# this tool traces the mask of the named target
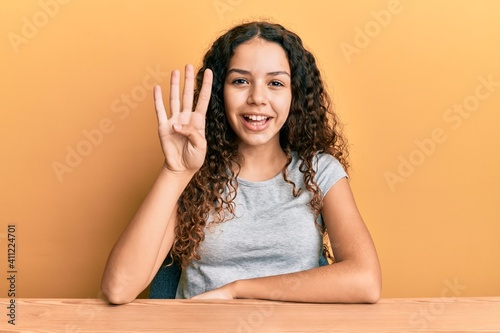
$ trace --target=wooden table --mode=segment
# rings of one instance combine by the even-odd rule
[[[500,297],[485,297],[483,298],[432,298],[410,299],[384,299],[375,305],[361,304],[309,304],[248,300],[217,301],[169,300],[151,300],[139,299],[127,305],[112,306],[99,299],[15,299],[15,325],[8,324],[10,299],[0,299],[1,312],[0,332],[199,332],[396,332],[500,332]]]

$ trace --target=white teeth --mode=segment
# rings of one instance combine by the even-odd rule
[[[245,118],[255,121],[259,121],[266,120],[269,118],[267,116],[255,115],[245,115]]]

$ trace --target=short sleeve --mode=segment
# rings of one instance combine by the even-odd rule
[[[321,191],[322,195],[326,195],[329,190],[336,182],[342,178],[347,177],[347,174],[338,159],[331,155],[326,153],[321,153],[316,156],[316,181]]]

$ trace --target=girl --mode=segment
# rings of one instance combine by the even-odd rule
[[[300,38],[280,25],[266,22],[251,22],[234,27],[216,40],[203,59],[203,65],[196,77],[196,90],[193,66],[185,67],[185,82],[181,100],[179,70],[172,71],[170,91],[170,119],[166,115],[160,87],[155,87],[154,94],[160,137],[165,163],[155,183],[140,208],[115,245],[108,259],[102,282],[102,291],[111,303],[119,304],[132,301],[152,281],[168,254],[183,267],[177,291],[177,298],[248,298],[306,302],[375,302],[380,298],[381,274],[375,247],[357,208],[345,172],[348,166],[346,145],[312,54],[305,49]],[[324,235],[328,235],[335,259],[335,264],[320,266]]]

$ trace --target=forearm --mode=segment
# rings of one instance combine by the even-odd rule
[[[374,303],[379,299],[381,287],[380,271],[378,265],[361,267],[353,262],[349,261],[344,261],[339,263],[294,273],[237,281],[233,283],[234,298],[245,298],[303,302],[326,303]]]
[[[147,285],[150,281],[155,267],[159,260],[163,260],[159,256],[162,249],[166,247],[170,248],[173,240],[173,225],[169,226],[169,221],[175,209],[177,200],[191,178],[192,174],[174,174],[163,168],[150,191],[137,212],[116,243],[111,252],[107,262],[102,281],[102,291],[111,303],[125,303],[134,299]]]

